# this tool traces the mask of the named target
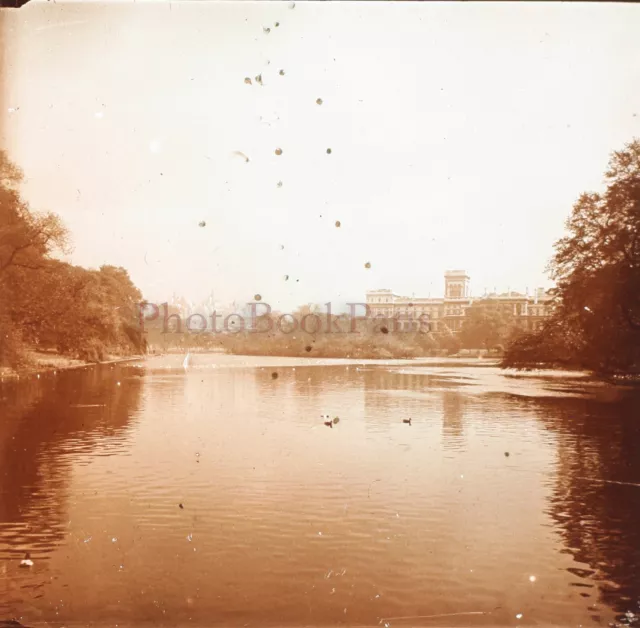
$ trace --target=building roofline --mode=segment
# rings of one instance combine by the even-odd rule
[[[449,270],[445,271],[444,275],[445,277],[450,276],[463,276],[467,278],[469,278],[469,276],[465,270],[457,270],[453,269],[455,270]]]

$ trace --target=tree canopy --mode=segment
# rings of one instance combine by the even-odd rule
[[[22,173],[8,159],[4,152],[0,150],[0,275],[4,274],[8,269],[17,267],[35,269],[41,268],[42,260],[56,250],[66,250],[68,243],[68,232],[57,215],[50,213],[36,214],[23,202],[17,189],[22,180]]]
[[[69,251],[69,233],[56,214],[33,212],[18,193],[23,174],[8,159],[5,153],[0,152],[0,366],[17,366],[24,362],[27,348],[50,349],[66,355],[92,360],[102,360],[107,353],[138,352],[144,350],[144,341],[137,320],[137,305],[142,299],[141,293],[134,285],[125,269],[106,265],[97,270],[90,270],[60,261],[55,254]]]
[[[567,234],[555,243],[555,253],[547,268],[557,285],[553,313],[540,331],[520,338],[510,346],[503,365],[527,368],[543,363],[582,368],[604,373],[636,373],[640,371],[640,141],[635,139],[619,151],[613,152],[605,178],[606,189],[600,193],[585,193],[579,197],[566,224]]]
[[[485,349],[489,351],[507,343],[515,328],[514,316],[506,313],[501,306],[490,299],[486,299],[475,303],[466,309],[463,326],[460,335],[460,340],[463,347],[467,349]]]

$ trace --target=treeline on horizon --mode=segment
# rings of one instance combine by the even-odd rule
[[[475,304],[468,312],[466,326],[459,335],[448,330],[432,333],[426,320],[419,322],[414,318],[412,330],[400,330],[400,319],[383,319],[363,316],[352,318],[347,315],[330,315],[318,305],[309,304],[300,307],[290,314],[275,312],[257,317],[253,329],[234,328],[234,321],[227,325],[225,331],[188,331],[177,308],[167,308],[167,321],[162,317],[145,323],[146,337],[151,350],[177,351],[222,349],[229,353],[241,355],[274,355],[288,357],[344,358],[367,359],[395,359],[458,354],[461,350],[497,356],[504,352],[504,346],[520,332],[515,318],[497,309]],[[410,318],[404,318],[405,326]]]
[[[550,315],[536,332],[522,329],[514,316],[486,300],[475,302],[466,312],[462,331],[455,335],[445,328],[436,333],[422,331],[402,332],[375,319],[356,322],[356,333],[326,333],[326,326],[314,333],[283,327],[264,332],[270,321],[259,320],[263,333],[247,331],[231,334],[165,332],[164,323],[158,320],[141,327],[139,320],[142,296],[124,269],[107,266],[92,271],[56,260],[54,254],[68,249],[68,234],[57,215],[33,213],[19,196],[20,172],[0,152],[0,365],[18,367],[25,361],[29,349],[36,347],[96,362],[108,354],[123,355],[144,352],[149,345],[154,350],[222,349],[233,354],[357,358],[409,358],[436,355],[455,355],[464,349],[502,357],[502,367],[525,369],[548,367],[587,370],[602,374],[640,374],[640,141],[634,140],[611,156],[603,193],[587,192],[578,197],[566,225],[566,234],[555,243],[555,251],[547,269],[556,284]],[[302,306],[294,315],[299,321],[305,314],[324,313],[314,306]]]
[[[31,366],[33,351],[54,352],[60,355],[96,362],[111,356],[139,354],[145,351],[145,341],[137,321],[138,304],[142,298],[140,291],[132,284],[126,269],[103,265],[99,270],[90,270],[55,259],[54,254],[67,252],[69,248],[69,233],[58,216],[52,213],[34,213],[20,197],[21,172],[0,150],[0,366],[18,370]]]

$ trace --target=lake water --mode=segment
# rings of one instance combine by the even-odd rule
[[[342,625],[439,626],[640,624],[640,484],[640,392],[594,383],[583,377],[559,373],[513,378],[491,366],[390,361],[379,363],[196,355],[185,372],[181,356],[157,357],[144,362],[53,373],[0,385],[0,620],[15,618],[27,625],[134,625],[317,626]],[[332,429],[323,425],[322,414],[341,419]],[[27,550],[35,565],[19,567]]]

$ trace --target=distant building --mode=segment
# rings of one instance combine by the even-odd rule
[[[551,297],[543,288],[537,288],[533,295],[510,291],[501,294],[487,293],[480,297],[472,297],[470,291],[470,279],[464,270],[451,270],[444,273],[444,297],[408,297],[395,294],[389,289],[371,290],[366,293],[366,302],[372,316],[398,319],[398,328],[402,330],[417,329],[415,321],[422,317],[430,322],[432,331],[437,332],[451,331],[455,333],[461,330],[466,310],[473,304],[482,304],[488,307],[500,308],[514,315],[517,325],[526,330],[538,329],[550,311]]]

